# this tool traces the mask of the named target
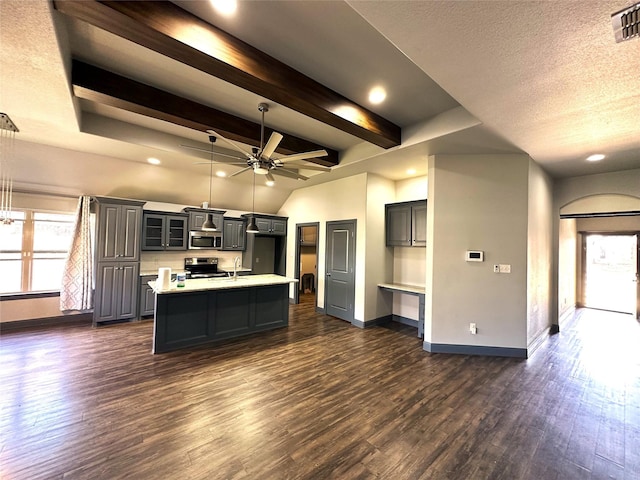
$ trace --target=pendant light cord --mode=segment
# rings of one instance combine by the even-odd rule
[[[209,192],[209,207],[211,207],[212,197],[212,174],[214,155],[214,150],[213,141],[211,144],[211,152],[210,171]]]
[[[252,211],[254,218],[255,216],[255,175],[256,175],[254,171],[253,176],[253,183],[252,202]]]

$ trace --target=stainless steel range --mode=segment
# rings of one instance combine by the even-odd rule
[[[218,271],[218,257],[187,257],[184,261],[184,269],[186,273],[186,277],[191,279],[202,278],[223,277],[227,275],[225,272]]]

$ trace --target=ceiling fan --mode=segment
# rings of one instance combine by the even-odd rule
[[[269,105],[265,103],[260,103],[257,108],[261,113],[261,134],[260,147],[253,147],[250,153],[239,144],[217,133],[213,130],[206,130],[212,136],[208,137],[212,143],[216,141],[216,137],[220,138],[234,149],[246,157],[246,161],[240,158],[222,154],[217,155],[229,157],[230,160],[222,159],[215,162],[241,166],[246,165],[245,167],[228,176],[235,176],[252,169],[254,174],[265,175],[268,182],[275,182],[273,174],[298,179],[305,180],[309,179],[297,171],[301,169],[328,172],[331,168],[318,165],[310,165],[306,163],[299,163],[308,159],[326,156],[327,153],[325,149],[288,155],[277,158],[272,157],[283,137],[280,133],[273,131],[268,141],[264,144],[264,115],[269,109]],[[186,145],[180,145],[187,148],[204,151],[206,150]]]

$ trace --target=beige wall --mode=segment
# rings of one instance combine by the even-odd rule
[[[392,249],[386,247],[385,222],[385,204],[391,202],[395,195],[395,186],[394,182],[376,175],[368,174],[367,181],[366,221],[366,262],[364,274],[365,278],[365,302],[364,321],[369,321],[390,314],[391,310],[388,301],[388,296],[378,288],[378,284],[388,282],[393,268],[393,254]],[[360,232],[360,224],[357,228]]]
[[[547,331],[551,324],[552,298],[552,256],[553,240],[552,236],[553,228],[553,186],[551,178],[533,160],[529,160],[528,202],[527,277],[527,345],[531,345],[540,335]]]
[[[582,232],[636,232],[640,231],[640,215],[634,215],[632,216],[602,217],[586,218],[580,218],[576,219],[576,227],[577,231]]]
[[[52,297],[25,299],[7,300],[0,302],[0,323],[10,322],[34,319],[61,317],[63,316],[60,310],[60,300],[58,296]]]
[[[372,174],[362,174],[319,185],[295,190],[280,209],[279,214],[289,217],[289,229],[294,228],[296,224],[319,222],[318,245],[317,304],[323,309],[325,289],[324,280],[325,268],[326,222],[331,221],[353,219],[357,220],[356,245],[356,286],[354,310],[354,318],[359,321],[368,321],[390,313],[391,305],[387,305],[378,290],[377,284],[388,281],[392,270],[392,258],[384,243],[384,204],[393,201],[395,194],[394,182]],[[287,276],[294,276],[295,248],[295,235],[289,235],[287,241]]]
[[[561,219],[559,223],[559,257],[558,280],[558,297],[559,301],[558,310],[558,318],[563,318],[563,316],[571,312],[575,308],[577,301],[577,274],[578,259],[577,255],[579,250],[578,239],[576,228],[576,219]]]
[[[428,233],[427,237],[426,322],[425,341],[436,344],[473,345],[520,348],[527,348],[527,257],[529,157],[524,155],[437,155],[429,159]],[[465,252],[470,249],[481,250],[485,252],[485,262],[465,262]],[[493,274],[493,264],[511,264],[511,274]],[[469,322],[477,323],[478,335],[470,335]]]
[[[326,225],[326,221],[353,219],[357,220],[356,245],[356,266],[361,267],[356,270],[356,302],[354,306],[357,318],[362,319],[364,315],[364,279],[365,247],[366,237],[361,229],[366,219],[366,202],[367,174],[358,175],[310,187],[306,187],[293,191],[277,214],[288,217],[288,227],[290,232],[295,228],[295,224],[319,222],[318,239],[318,256],[317,305],[324,309]],[[287,276],[294,277],[295,271],[295,235],[287,235]],[[291,290],[290,297],[295,296]]]

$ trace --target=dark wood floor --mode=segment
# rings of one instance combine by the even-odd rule
[[[410,327],[359,329],[335,318],[314,314],[312,302],[291,307],[291,327],[211,347],[151,356],[151,321],[98,328],[71,326],[3,333],[0,342],[0,478],[5,479],[386,479],[640,479],[640,326],[629,316],[584,310],[552,337],[529,360],[432,354],[422,351],[421,342]]]

